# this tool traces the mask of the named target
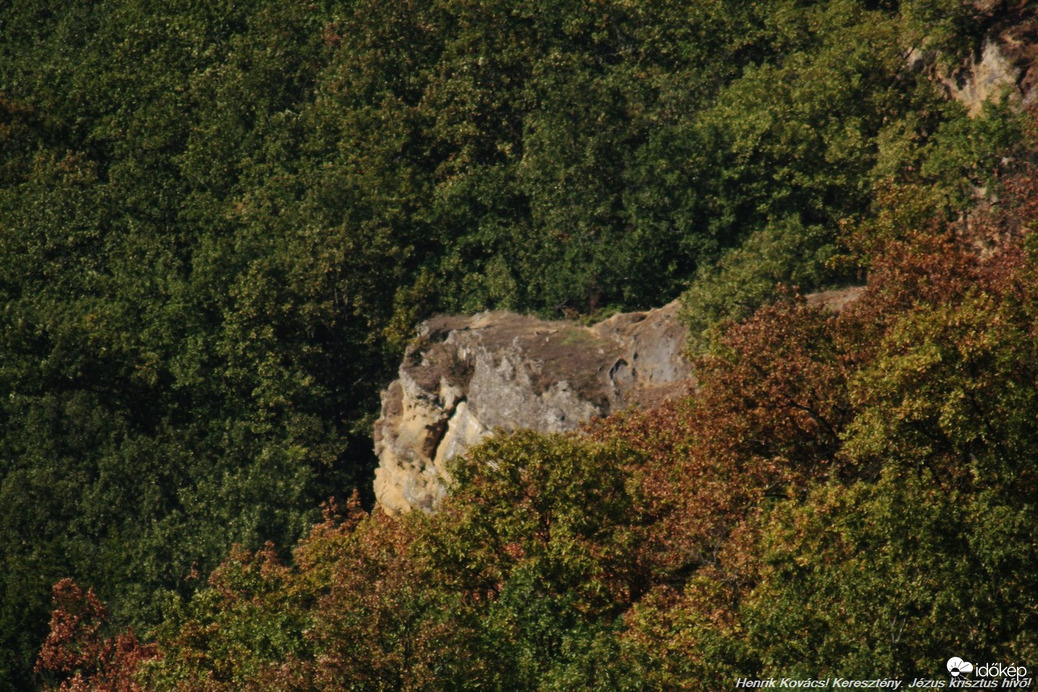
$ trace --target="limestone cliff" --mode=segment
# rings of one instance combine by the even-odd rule
[[[489,312],[470,317],[437,317],[422,324],[417,341],[407,350],[397,378],[382,395],[382,414],[375,426],[375,449],[380,461],[374,488],[380,504],[392,514],[417,508],[432,511],[443,497],[447,461],[496,431],[530,428],[545,432],[569,431],[592,418],[632,406],[649,406],[688,388],[692,372],[681,354],[685,344],[685,332],[676,319],[679,306],[676,301],[660,309],[618,315],[590,327],[501,312]]]

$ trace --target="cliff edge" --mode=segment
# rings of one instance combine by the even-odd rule
[[[591,327],[504,312],[485,312],[470,317],[440,316],[421,324],[418,340],[407,349],[396,380],[382,393],[382,413],[375,425],[375,451],[379,458],[374,487],[378,502],[390,513],[435,509],[445,493],[446,463],[497,430],[533,429],[544,432],[568,432],[594,417],[605,416],[629,406],[648,407],[689,389],[693,371],[682,355],[687,334],[677,321],[678,301],[650,311],[618,314]]]

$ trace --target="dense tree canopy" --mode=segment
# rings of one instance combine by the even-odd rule
[[[941,220],[885,238],[869,261],[870,283],[861,298],[837,314],[790,295],[727,330],[714,354],[698,360],[698,392],[657,409],[620,414],[571,437],[518,433],[491,440],[454,463],[451,490],[440,513],[396,518],[363,512],[356,498],[327,515],[296,548],[292,565],[281,562],[272,547],[255,552],[236,549],[191,599],[176,603],[146,646],[126,631],[101,640],[94,601],[65,582],[56,588],[52,633],[39,666],[71,689],[76,680],[166,688],[205,689],[724,689],[739,677],[935,677],[952,651],[986,661],[1030,661],[1038,651],[1035,444],[1038,397],[1034,327],[1038,302],[1037,177],[1033,172],[1007,180],[1002,204],[966,224]],[[90,645],[105,655],[76,664],[75,653]]]
[[[904,62],[909,47],[933,48],[952,63],[975,48],[993,17],[957,0],[626,1],[194,2],[25,0],[0,7],[0,404],[0,687],[20,688],[90,672],[48,639],[51,664],[32,670],[46,634],[52,584],[62,581],[62,609],[122,627],[163,643],[164,658],[146,673],[166,685],[352,677],[417,688],[445,678],[500,687],[669,684],[706,658],[698,647],[711,640],[747,669],[780,665],[788,626],[769,606],[798,599],[781,561],[806,553],[821,561],[877,538],[849,519],[836,545],[815,551],[796,527],[860,503],[881,522],[892,492],[926,496],[927,482],[899,480],[916,463],[966,497],[931,539],[984,545],[962,575],[1034,565],[1005,547],[1032,518],[1026,485],[1033,434],[1029,328],[1029,249],[1015,240],[985,266],[942,222],[956,218],[1022,155],[1022,118],[995,103],[974,119]],[[684,293],[694,352],[715,354],[701,363],[703,399],[605,425],[594,442],[520,436],[485,448],[459,477],[458,502],[438,520],[320,519],[320,502],[358,490],[370,508],[371,420],[383,386],[418,320],[436,311],[502,308],[570,316],[658,304]],[[791,305],[768,308],[721,340],[724,326],[774,299],[778,282],[810,289],[867,276],[875,285],[855,329]],[[94,627],[89,644],[108,664],[130,669],[153,650]],[[901,574],[872,585],[829,574],[816,590],[852,600],[897,587]],[[897,283],[905,272],[947,279],[947,302],[905,303],[940,282]],[[1018,622],[1005,621],[986,643],[1029,652]],[[833,668],[854,665],[853,641],[819,648]],[[906,667],[926,652],[890,650],[889,660]],[[384,640],[353,647],[376,618]],[[933,595],[906,594],[904,602],[923,609]],[[598,497],[590,507],[567,507],[566,497]],[[1011,580],[990,602],[1015,597]],[[1009,227],[1033,220],[1021,206]]]

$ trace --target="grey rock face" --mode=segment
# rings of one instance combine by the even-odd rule
[[[955,66],[941,66],[937,51],[912,50],[908,55],[907,65],[912,71],[929,73],[932,78],[939,83],[947,96],[965,105],[971,117],[980,114],[985,103],[1008,99],[1009,104],[1019,110],[1033,107],[1038,101],[1038,45],[1034,38],[1038,33],[1038,15],[1034,3],[1007,4],[994,0],[974,0],[973,6],[988,26],[987,35],[971,55]]]
[[[407,350],[398,377],[382,395],[382,414],[375,426],[375,449],[380,461],[374,482],[378,502],[390,513],[419,509],[432,512],[443,498],[448,459],[461,454],[497,430],[533,429],[544,432],[570,431],[594,417],[606,415],[629,406],[649,406],[688,390],[693,372],[681,354],[685,344],[685,331],[677,322],[677,301],[657,310],[620,314],[591,327],[501,312],[490,312],[468,317],[436,317],[421,325],[418,341]]]
[[[985,102],[996,101],[1003,96],[1007,96],[1016,107],[1021,108],[1032,105],[1034,100],[1034,92],[1022,88],[1023,69],[1011,60],[998,42],[989,38],[983,44],[980,54],[967,65],[949,74],[942,75],[941,80],[949,96],[966,106],[972,118],[979,115]]]

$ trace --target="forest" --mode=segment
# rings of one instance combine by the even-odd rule
[[[949,656],[1038,668],[1038,117],[1005,94],[970,110],[946,86],[999,35],[1038,45],[1037,9],[1019,0],[208,0],[12,0],[0,14],[0,690],[733,689],[737,678],[944,675]],[[496,437],[456,461],[442,510],[391,518],[374,503],[372,429],[380,398],[419,322],[432,315],[498,309],[588,321],[681,298],[697,386],[692,396],[594,421],[576,436],[522,432]],[[862,285],[862,296],[838,314],[806,303],[807,292]]]

